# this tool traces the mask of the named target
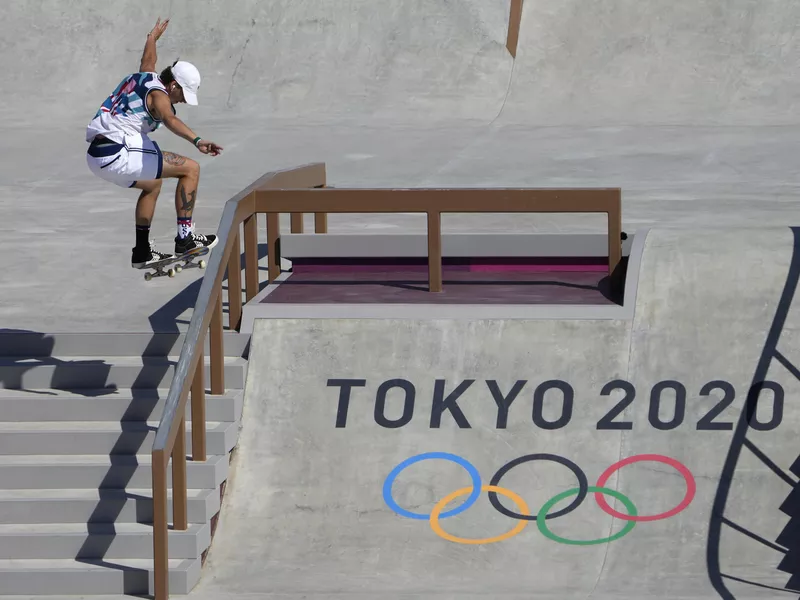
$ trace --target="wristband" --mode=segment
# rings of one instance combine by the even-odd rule
[[[199,140],[200,142],[202,138],[200,137],[198,137],[193,140],[193,144],[197,147]]]

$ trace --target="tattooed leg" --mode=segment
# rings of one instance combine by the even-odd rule
[[[191,219],[196,200],[200,169],[198,163],[192,160],[170,152],[163,152],[165,176],[178,177],[178,183],[176,188],[175,199],[176,214],[179,219]]]
[[[180,180],[176,189],[176,211],[179,218],[191,219],[196,199],[197,189],[196,181],[192,187],[187,188],[184,184],[183,180]]]

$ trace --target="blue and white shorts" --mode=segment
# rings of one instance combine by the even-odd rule
[[[157,143],[142,135],[136,136],[126,136],[123,145],[106,139],[95,140],[89,147],[86,158],[88,166],[93,173],[102,179],[122,187],[129,188],[135,185],[137,181],[158,179],[162,178],[163,156]]]

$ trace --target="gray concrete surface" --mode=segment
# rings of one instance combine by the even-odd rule
[[[432,322],[257,322],[242,441],[222,521],[197,598],[402,597],[464,598],[662,598],[784,598],[787,594],[754,585],[782,587],[790,576],[778,570],[790,517],[780,510],[794,483],[795,377],[797,314],[779,301],[785,282],[797,273],[790,264],[798,193],[797,42],[797,7],[785,1],[712,3],[603,0],[587,3],[527,0],[516,62],[504,51],[508,1],[370,0],[104,3],[8,0],[0,4],[0,62],[5,84],[0,113],[0,327],[47,332],[141,332],[185,329],[200,273],[146,284],[129,266],[135,193],[95,180],[84,165],[84,126],[121,77],[137,68],[146,34],[159,15],[173,20],[159,47],[159,69],[179,57],[194,61],[204,74],[200,107],[178,109],[194,129],[226,147],[225,155],[210,160],[164,131],[153,137],[166,149],[196,157],[203,167],[197,219],[200,231],[215,230],[223,202],[264,172],[324,160],[332,185],[343,186],[620,186],[624,191],[626,230],[651,227],[634,321]],[[504,462],[530,452],[553,452],[576,460],[592,482],[618,458],[653,451],[685,462],[697,481],[697,495],[687,510],[668,520],[638,524],[628,536],[607,545],[571,547],[546,540],[531,523],[518,537],[484,547],[459,546],[435,537],[427,523],[402,519],[387,509],[379,491],[388,471],[401,460],[428,449],[454,451],[471,460],[486,481]],[[497,409],[485,386],[468,389],[460,403],[474,428],[459,431],[447,412],[438,431],[428,427],[434,378],[494,378],[505,392],[519,378],[529,382],[510,412],[508,429],[496,429]],[[608,483],[628,495],[642,513],[662,512],[681,500],[682,481],[666,466],[630,465]],[[447,232],[603,231],[600,218],[451,215],[442,220]],[[469,481],[454,465],[429,462],[404,471],[394,488],[398,502],[422,510]],[[404,376],[419,386],[415,418],[403,429],[387,430],[375,425],[372,397],[381,381]],[[786,398],[782,423],[774,432],[739,428],[746,391],[758,373],[780,383]],[[576,392],[573,420],[561,430],[538,431],[531,420],[532,387],[555,377],[569,382]],[[502,483],[535,507],[575,482],[552,464],[516,468]],[[622,524],[601,512],[590,496],[578,511],[551,523],[559,536],[597,537],[618,531]],[[359,216],[330,218],[332,233],[423,232],[425,222],[416,215]],[[483,499],[465,514],[443,521],[446,531],[463,536],[496,535],[514,525]],[[687,387],[687,411],[682,426],[662,432],[650,423],[670,420],[671,392],[651,415],[652,386],[670,378]],[[597,421],[621,399],[599,393],[615,377],[630,380],[637,398],[618,419],[633,422],[630,430],[597,430]],[[716,421],[734,424],[733,430],[697,430],[697,423],[722,397],[700,393],[714,379],[732,383],[736,398]],[[334,428],[336,397],[327,377],[367,378],[353,398],[347,428]],[[159,204],[154,237],[165,245],[175,233],[171,184]],[[756,413],[765,422],[772,415],[767,402]],[[545,418],[558,417],[549,394]],[[775,334],[776,313],[787,317]]]
[[[501,121],[511,124],[524,123],[542,126],[600,126],[653,125],[746,127],[797,124],[796,100],[800,86],[794,74],[800,57],[800,44],[796,38],[796,27],[800,13],[798,5],[781,1],[733,0],[724,3],[681,0],[665,4],[657,0],[600,0],[589,3],[573,0],[555,3],[549,0],[525,0],[521,39],[510,93]]]
[[[685,1],[670,4],[605,0],[587,5],[527,0],[516,62],[504,50],[509,2],[399,0],[388,5],[362,0],[237,2],[235,6],[216,0],[95,4],[81,0],[40,2],[34,10],[25,0],[11,0],[0,5],[0,66],[6,84],[0,114],[0,256],[0,326],[51,332],[140,332],[185,329],[200,273],[187,271],[178,279],[147,283],[129,265],[136,194],[94,179],[85,166],[83,130],[99,104],[125,74],[138,68],[145,37],[159,15],[173,19],[159,46],[159,70],[179,57],[196,62],[204,76],[200,107],[179,106],[179,114],[202,135],[223,144],[227,152],[212,160],[166,131],[153,136],[164,148],[197,158],[203,169],[196,217],[200,231],[214,231],[224,202],[263,173],[315,161],[327,162],[331,183],[341,186],[619,186],[624,189],[625,229],[787,225],[797,214],[798,121],[795,106],[798,48],[793,33],[798,11],[790,2],[741,0],[721,6]],[[446,231],[603,231],[600,219],[579,216],[449,215],[442,220]],[[331,232],[422,232],[425,221],[413,215],[331,216]],[[167,246],[174,235],[173,184],[165,186],[152,235]]]
[[[790,470],[800,451],[795,441],[800,409],[791,399],[800,391],[798,331],[800,315],[794,293],[800,271],[800,243],[789,229],[718,231],[699,237],[690,231],[650,231],[645,251],[634,320],[596,321],[302,320],[262,319],[255,322],[240,444],[218,529],[201,582],[189,598],[389,598],[580,598],[747,599],[784,598],[791,573],[778,568],[792,562],[800,539],[793,519],[800,511],[790,496],[798,479]],[[578,547],[547,540],[531,522],[518,536],[493,544],[463,545],[436,536],[427,521],[398,516],[381,494],[388,474],[402,461],[425,452],[452,452],[468,460],[478,471],[484,486],[506,462],[533,453],[557,454],[578,464],[592,486],[609,466],[631,456],[655,454],[677,460],[689,470],[697,492],[686,508],[668,519],[639,522],[627,535],[613,542]],[[680,505],[689,486],[673,467],[652,460],[623,466],[605,485],[628,496],[640,516],[655,516]],[[395,501],[406,510],[426,514],[445,496],[472,483],[464,468],[438,459],[408,466],[391,486]],[[576,479],[565,467],[543,461],[516,466],[499,484],[522,497],[533,513],[557,494],[576,487]],[[601,511],[591,494],[573,513],[546,521],[556,535],[580,541],[617,534],[626,523]],[[465,538],[497,537],[519,523],[495,510],[484,493],[469,510],[440,522],[447,533]],[[567,382],[575,392],[571,418],[560,428],[546,429],[534,423],[536,387],[551,379]],[[778,383],[785,397],[778,414],[767,391],[758,403],[753,424],[768,423],[777,413],[777,426],[763,430],[741,426],[748,388],[760,378]],[[456,401],[470,427],[461,429],[452,411],[443,411],[439,428],[431,425],[436,379],[445,379],[447,394],[466,379],[476,380]],[[381,384],[398,377],[413,383],[416,393],[410,420],[395,429],[379,425],[376,413],[393,422],[404,418],[404,392],[393,388],[383,409],[376,402]],[[602,429],[598,426],[623,399],[622,389],[603,394],[603,388],[615,379],[630,382],[635,397],[612,421],[631,424],[627,429]],[[506,426],[498,425],[499,409],[486,380],[507,395],[517,381],[527,382],[508,410]],[[559,392],[547,392],[538,418],[554,423],[563,415]],[[721,389],[703,389],[714,380],[731,385],[735,394],[712,421],[729,427],[708,429],[709,414],[724,398]],[[344,419],[339,390],[329,379],[364,379],[353,391]],[[657,393],[661,381],[672,381],[685,390],[685,404],[670,390]],[[463,503],[463,497],[447,506],[448,511]],[[609,498],[615,510],[627,510]]]

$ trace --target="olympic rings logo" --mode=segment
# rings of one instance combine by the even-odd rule
[[[454,454],[439,452],[430,452],[411,457],[397,465],[388,475],[383,486],[384,501],[398,515],[412,519],[429,521],[431,528],[439,537],[455,543],[473,545],[501,542],[517,535],[531,522],[535,522],[540,532],[548,539],[563,544],[584,546],[608,543],[619,539],[630,533],[639,522],[651,522],[670,518],[685,510],[693,501],[696,491],[696,482],[690,470],[677,460],[663,455],[647,454],[631,456],[612,465],[601,474],[594,486],[589,486],[586,475],[575,463],[561,456],[550,454],[532,454],[520,457],[507,463],[496,472],[488,485],[484,485],[476,468],[464,458]],[[683,500],[674,508],[659,514],[646,516],[639,515],[636,507],[630,499],[619,491],[604,487],[606,483],[615,472],[628,465],[647,461],[662,463],[673,467],[684,477],[687,489]],[[456,490],[437,502],[430,514],[415,513],[400,507],[394,499],[392,492],[393,484],[401,472],[415,463],[435,459],[447,460],[463,467],[472,478],[472,486]],[[534,515],[519,495],[499,485],[502,477],[515,467],[526,462],[549,461],[565,466],[574,473],[578,481],[578,487],[567,490],[549,499]],[[557,535],[551,531],[546,522],[571,513],[579,507],[590,492],[594,494],[595,501],[606,514],[626,522],[625,526],[617,533],[608,537],[591,540],[572,540]],[[482,492],[486,492],[493,507],[501,513],[520,522],[514,528],[503,534],[493,537],[481,539],[467,539],[448,534],[442,527],[439,521],[457,515],[467,510],[476,503]],[[620,513],[610,507],[604,496],[614,497],[624,505],[627,514]],[[505,507],[498,499],[498,493],[512,501],[519,512],[514,512]],[[443,513],[444,508],[453,501],[463,496],[468,498],[459,506]],[[566,507],[550,514],[551,509],[561,502],[574,496],[574,500]]]

